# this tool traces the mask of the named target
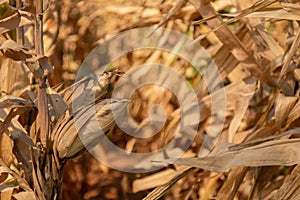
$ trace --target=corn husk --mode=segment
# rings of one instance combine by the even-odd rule
[[[61,159],[72,158],[81,155],[85,151],[85,147],[92,148],[101,140],[110,129],[114,127],[115,123],[115,119],[121,115],[122,111],[126,108],[129,101],[126,99],[105,99],[93,105],[89,105],[88,107],[83,108],[72,115],[68,112],[64,113],[66,114],[60,118],[57,124],[54,128],[52,136],[53,148],[56,152],[56,155]]]

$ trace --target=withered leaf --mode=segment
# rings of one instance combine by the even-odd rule
[[[291,97],[285,96],[281,94],[278,97],[276,106],[275,111],[275,120],[278,124],[282,124],[287,118],[291,112],[291,111],[294,107],[296,102],[297,102],[298,98],[296,97]]]
[[[238,150],[226,150],[214,155],[201,158],[187,158],[169,159],[157,162],[162,162],[172,164],[180,164],[204,169],[217,172],[223,172],[231,168],[242,166],[250,166],[254,167],[261,166],[284,165],[289,166],[294,165],[300,163],[300,139],[280,139],[282,140],[269,141],[256,145]]]
[[[30,191],[25,191],[27,192],[20,192],[13,195],[13,197],[17,200],[30,200],[28,199],[34,200],[36,199],[36,195],[35,197],[34,192]]]
[[[27,49],[25,47],[18,44],[15,41],[11,40],[6,40],[2,45],[1,43],[0,50],[3,55],[16,61],[25,61],[30,58],[32,58],[34,54]]]
[[[14,178],[18,183],[18,185],[26,191],[31,191],[32,193],[32,190],[29,185],[27,181],[23,178],[16,172],[10,169],[9,168],[2,160],[1,158],[0,161],[0,173],[4,173],[2,172],[8,173],[14,177]]]
[[[32,14],[28,12],[24,11],[17,11],[16,9],[15,13],[10,16],[0,20],[0,34],[10,31],[23,26],[29,24],[33,23],[34,18]]]

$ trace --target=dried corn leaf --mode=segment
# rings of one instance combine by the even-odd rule
[[[276,177],[276,172],[278,172],[279,168],[278,166],[272,166],[270,167],[264,167],[254,168],[253,170],[255,174],[255,181],[253,187],[253,189],[250,195],[251,198],[254,199],[264,199],[263,196],[267,195],[263,193],[266,193],[265,186],[266,188],[267,184],[272,182],[272,179],[275,175]]]
[[[25,191],[29,191],[32,192],[32,190],[29,185],[27,181],[19,175],[20,174],[8,168],[2,160],[1,158],[0,160],[0,174],[5,173],[7,173],[13,176],[13,177],[17,182],[19,187],[23,188]]]
[[[233,104],[234,108],[234,115],[229,127],[229,138],[228,142],[232,143],[233,141],[234,136],[244,116],[252,98],[256,90],[256,82],[252,80],[247,80],[247,82],[242,81],[239,85],[241,86],[235,87],[236,91],[232,91],[231,89],[230,93],[234,96],[235,101],[229,101],[227,102]]]
[[[256,89],[256,82],[250,79],[246,79],[245,81],[242,81],[228,85],[224,88],[219,89],[215,92],[204,97],[202,99],[199,103],[199,107],[201,115],[200,116],[200,122],[202,122],[206,119],[210,117],[210,108],[212,103],[211,99],[216,102],[224,102],[224,105],[219,103],[219,104],[213,106],[219,106],[219,108],[213,108],[219,110],[235,110],[236,114],[237,114],[234,119],[236,121],[231,126],[230,130],[230,134],[231,134],[229,139],[232,140],[237,129],[244,115],[245,111],[248,107],[249,102],[253,95]],[[208,135],[212,137],[218,136],[219,132],[213,131],[213,127],[218,125],[218,121],[224,122],[224,113],[219,112],[220,116],[216,118],[216,123],[211,122],[210,127],[206,130]],[[221,129],[216,128],[217,131]],[[227,139],[225,142],[229,142]]]
[[[180,174],[184,171],[188,169],[190,167],[183,166],[179,166],[178,169],[175,170],[171,169],[167,169],[163,171],[157,173],[134,181],[132,187],[133,187],[133,191],[134,193],[152,188],[168,183],[172,178]]]
[[[294,107],[296,102],[297,102],[298,98],[296,97],[287,97],[281,94],[280,94],[277,99],[277,102],[275,110],[275,122],[279,124],[283,124],[286,120],[291,112],[291,111]]]
[[[277,19],[290,20],[295,20],[299,21],[300,19],[300,13],[299,15],[300,6],[299,4],[293,3],[280,2],[280,6],[279,4],[277,4],[278,6],[270,8],[271,9],[265,10],[261,10],[254,12],[253,12],[246,16],[247,17],[260,17]]]
[[[35,59],[37,60],[39,65],[42,70],[43,68],[43,76],[50,77],[52,75],[54,68],[54,66],[49,62],[49,58],[46,56],[39,56]]]
[[[222,77],[226,77],[238,66],[239,62],[233,55],[230,51],[230,49],[224,45],[216,52],[217,53],[213,56],[213,60],[218,67]],[[237,36],[247,48],[251,48],[251,46],[254,42],[252,34],[246,26],[244,26],[238,30],[236,34]],[[251,74],[245,70],[243,66],[242,66],[245,72],[244,73],[248,76]],[[242,76],[240,73],[238,77],[240,80]],[[223,58],[226,57],[226,59]]]
[[[13,143],[10,147],[6,146],[7,150],[13,150],[14,154],[20,163],[21,162],[25,167],[26,173],[31,169],[30,159],[31,161],[30,152],[30,148],[35,147],[33,142],[26,131],[23,127],[18,121],[15,116],[22,113],[27,109],[25,106],[31,107],[31,105],[23,99],[19,98],[15,98],[7,95],[0,98],[4,102],[1,102],[12,105],[9,112],[7,108],[5,109],[0,109],[0,119],[1,121],[0,126],[1,132],[5,132],[10,138]],[[9,143],[5,144],[8,145]],[[11,155],[13,154],[8,154]],[[6,164],[5,160],[4,161]]]
[[[42,175],[41,174],[39,167],[36,167],[40,164],[39,163],[38,159],[35,159],[38,161],[33,163],[32,177],[32,181],[35,187],[35,189],[34,187],[35,193],[38,197],[38,199],[45,200],[46,200],[44,191],[46,191],[45,188],[45,182]]]
[[[263,9],[275,3],[277,1],[275,0],[260,0],[256,2],[252,5],[252,6],[239,12],[238,14],[233,17],[235,18],[230,19],[225,22],[223,22],[213,28],[210,32],[212,32],[216,31],[223,26],[224,26],[237,21],[250,14],[251,13],[255,12],[254,11]],[[205,18],[204,20],[200,20],[201,23],[205,21],[208,21],[214,18],[218,18],[219,16],[220,15],[216,14],[208,17],[205,16],[204,18]],[[202,5],[205,6],[211,3],[207,1],[208,2],[203,2]],[[195,2],[194,6],[195,5],[200,4]],[[210,11],[212,11],[211,8]],[[193,0],[192,2],[194,3]],[[197,38],[196,40],[198,40]]]
[[[33,23],[34,19],[33,15],[30,13],[25,11],[17,10],[16,9],[15,13],[10,16],[0,20],[0,34],[10,31],[23,26],[29,24]]]
[[[291,70],[294,70],[289,68],[293,57],[297,51],[299,47],[300,43],[300,29],[299,29],[291,45],[291,46],[286,53],[284,58],[283,65],[283,66],[280,73],[279,79],[282,79],[284,75]]]
[[[27,173],[30,171],[31,167],[30,159],[31,161],[30,152],[30,148],[34,146],[33,142],[29,136],[26,131],[20,124],[17,120],[18,119],[12,119],[5,131],[6,135],[10,135],[10,139],[11,140],[6,143],[5,142],[6,151],[10,151],[12,150],[14,154],[20,163],[22,163]],[[3,159],[6,158],[8,155],[12,156],[12,153],[10,153],[5,156],[1,158]],[[4,110],[0,110],[0,114],[4,115],[6,114],[2,111]],[[6,163],[7,163],[6,160],[2,160]],[[2,137],[6,137],[3,134]]]
[[[3,58],[1,55],[2,59],[0,59],[1,64],[0,69],[0,90],[6,92],[6,93],[14,96],[18,96],[26,90],[29,89],[29,79],[31,74],[26,65],[23,63],[7,58]]]
[[[30,200],[28,199],[32,200],[35,200],[36,198],[35,194],[34,193],[34,192],[27,191],[25,192],[20,192],[13,195],[13,197],[17,200]]]
[[[11,139],[6,134],[2,134],[0,138],[0,156],[3,161],[6,165],[10,166],[10,165],[13,161],[13,153],[12,151],[13,147],[13,143]]]
[[[209,1],[203,1],[201,2],[192,0],[194,1],[191,1],[203,18],[207,18],[211,19],[206,22],[214,30],[216,26],[220,28],[215,30],[215,33],[222,43],[228,48],[238,61],[248,69],[254,77],[262,81],[267,83],[272,86],[279,87],[278,83],[273,80],[269,74],[263,74],[262,67],[247,48],[241,42],[234,33],[230,30],[228,26],[224,24],[222,19],[217,15],[215,10],[212,6]],[[272,0],[262,1],[257,2],[257,5],[262,6],[268,5],[276,1]]]
[[[15,61],[22,61],[26,62],[26,65],[36,78],[48,77],[51,76],[53,70],[53,66],[48,62],[48,57],[38,55],[33,52],[30,51],[25,47],[19,44],[12,40],[5,40],[0,47],[0,50],[4,56],[11,59]],[[22,68],[24,64],[25,63],[22,63]]]
[[[295,128],[285,132],[277,134],[275,134],[278,130],[278,126],[275,125],[275,129],[274,127],[273,129],[274,125],[275,124],[271,123],[259,129],[247,138],[246,142],[240,143],[240,144],[229,147],[229,150],[239,150],[256,145],[264,142],[273,140],[277,140],[283,137],[288,136],[295,134],[297,134],[296,135],[300,133],[300,128]],[[257,132],[264,132],[261,134],[254,134]]]
[[[5,171],[4,167],[0,166],[0,173],[2,178],[0,182],[0,198],[3,199],[11,199],[14,192],[20,189],[19,188],[19,187],[12,183],[15,181],[13,177],[9,173],[5,172]]]
[[[288,117],[286,122],[288,127],[290,124],[298,119],[299,119],[300,115],[300,103],[299,99],[293,108],[292,108],[288,114]]]
[[[2,189],[1,187],[1,189],[0,198],[3,199],[12,199],[12,196],[15,190],[19,188],[17,187],[13,187],[12,184],[4,184]]]
[[[219,172],[223,172],[231,168],[242,166],[250,166],[254,167],[261,166],[284,165],[289,166],[297,164],[300,162],[300,139],[281,139],[283,140],[270,141],[260,144],[238,150],[227,150],[218,153],[212,156],[208,156],[203,158],[189,158],[169,159],[158,162],[163,162],[171,164],[180,164],[200,168],[206,169],[212,171]]]
[[[258,26],[256,30],[257,30],[258,35],[256,35],[257,40],[255,41],[260,41],[261,46],[263,46],[263,49],[261,53],[263,57],[264,57],[269,61],[270,61],[275,64],[270,66],[272,67],[271,68],[270,71],[273,72],[275,68],[279,66],[282,63],[281,60],[284,52],[282,50],[279,44],[273,39],[271,35],[260,26]],[[260,52],[257,53],[260,54]]]
[[[7,110],[0,109],[0,119],[4,121],[0,124],[0,129],[1,131],[5,131],[7,128],[9,132],[9,136],[14,140],[19,139],[26,143],[28,145],[32,147],[34,145],[31,139],[23,127],[18,121],[17,119],[13,118],[14,117],[16,113],[5,111]],[[16,131],[19,130],[21,131]]]
[[[300,183],[300,165],[297,165],[294,169],[292,173],[286,178],[283,184],[277,192],[273,195],[272,200],[283,199],[299,199],[300,195],[300,189],[299,191]]]
[[[25,61],[31,58],[35,55],[26,48],[25,47],[18,44],[15,41],[11,40],[7,40],[3,42],[0,47],[0,51],[1,51],[3,55],[16,61]]]
[[[156,188],[146,196],[143,200],[157,200],[161,198],[166,192],[169,188],[170,188],[178,181],[182,178],[186,176],[186,175],[190,173],[194,170],[193,168],[189,168],[187,169],[173,178],[165,184],[161,186]]]
[[[11,95],[2,95],[4,96],[0,96],[0,101],[1,99],[0,105],[0,109],[10,109],[24,106],[25,105],[31,105],[31,103],[30,103],[24,99],[22,98]]]
[[[248,169],[247,167],[236,167],[238,168],[231,169],[226,180],[221,188],[218,193],[216,199],[218,200],[229,199],[233,199],[235,195],[238,190],[239,186],[240,186],[244,179],[244,177]]]
[[[176,4],[167,14],[159,23],[154,31],[161,27],[164,24],[173,16],[176,12],[177,11],[183,7],[188,1],[189,0],[179,0]]]

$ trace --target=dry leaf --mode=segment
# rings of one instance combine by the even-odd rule
[[[12,153],[13,143],[12,141],[6,134],[2,134],[0,138],[0,156],[3,161],[6,165],[10,166],[10,165],[13,161],[13,151]]]
[[[233,99],[228,99],[228,103],[229,103],[233,104],[234,110],[234,115],[229,127],[229,138],[228,142],[232,143],[233,141],[234,135],[238,129],[243,117],[244,117],[245,113],[248,108],[250,101],[252,98],[256,90],[256,82],[252,80],[247,80],[247,82],[242,81],[239,85],[239,86],[235,88],[231,88],[230,93],[233,97]],[[236,90],[233,89],[238,89]]]
[[[161,162],[172,164],[180,164],[200,168],[206,169],[212,171],[219,172],[223,172],[231,168],[242,166],[250,166],[254,167],[261,166],[284,165],[289,166],[294,165],[300,162],[300,154],[299,150],[300,144],[300,139],[284,139],[280,140],[270,141],[267,142],[238,150],[229,150],[221,152],[213,156],[208,156],[201,158],[190,158],[168,159]]]
[[[11,31],[15,29],[23,26],[28,24],[32,24],[34,22],[34,18],[32,14],[28,12],[19,10],[18,11],[14,11],[16,12],[10,16],[0,20],[0,34],[2,34],[6,32]]]
[[[157,30],[159,28],[169,20],[176,12],[177,11],[183,7],[188,1],[189,0],[179,0],[176,4],[167,14],[160,22],[157,26],[156,29]]]
[[[20,192],[13,195],[13,197],[17,200],[30,200],[28,199],[32,200],[36,200],[36,196],[35,196],[34,192],[27,191],[25,192]]]
[[[293,174],[288,175],[284,182],[278,191],[273,195],[272,200],[283,199],[299,199],[300,195],[299,187],[300,183],[300,167],[298,164],[294,169],[292,173]]]
[[[25,190],[26,191],[31,191],[31,192],[33,191],[30,187],[27,181],[19,175],[20,174],[8,168],[2,160],[1,158],[0,160],[0,173],[7,173],[11,175],[18,183],[18,186]]]
[[[207,23],[211,28],[215,30],[215,33],[220,40],[226,47],[230,49],[232,54],[234,55],[236,59],[250,71],[252,75],[258,79],[271,85],[276,87],[280,86],[273,80],[269,74],[265,74],[263,80],[262,77],[263,73],[262,68],[258,62],[248,50],[241,42],[233,32],[229,29],[227,25],[225,25],[220,17],[216,15],[216,12],[212,6],[209,1],[197,2],[199,1],[192,1],[193,5],[197,8],[198,12],[202,15],[203,18],[208,18],[211,19],[207,21]],[[263,0],[257,2],[258,8],[268,5],[276,1],[275,0],[261,1]],[[247,14],[251,8],[247,12],[242,15]],[[216,17],[212,19],[211,17]],[[219,29],[214,28],[218,27]]]
[[[34,54],[24,47],[16,43],[15,41],[11,40],[6,40],[6,41],[2,43],[0,47],[0,51],[1,51],[3,55],[16,61],[25,61],[28,59],[32,58]]]
[[[133,183],[132,188],[133,186],[133,191],[134,193],[152,188],[162,185],[168,182],[174,177],[180,174],[184,171],[190,167],[183,166],[179,166],[178,169],[175,170],[171,169],[167,169],[163,171],[148,176],[140,179],[136,179]]]
[[[294,107],[298,99],[297,97],[287,97],[281,94],[280,94],[277,99],[277,101],[275,111],[275,119],[276,123],[281,124],[282,124],[286,121],[288,117],[291,112],[291,111]]]
[[[1,63],[0,70],[0,89],[8,94],[15,96],[18,96],[25,91],[29,89],[29,82],[31,74],[27,67],[24,63],[7,58],[3,58],[3,56],[1,56],[0,63]]]
[[[259,17],[270,18],[288,20],[295,20],[299,21],[300,19],[299,10],[300,6],[295,3],[296,4],[291,3],[279,2],[282,4],[279,6],[275,7],[268,9],[270,10],[264,11],[264,10],[253,12],[246,16],[247,17]]]

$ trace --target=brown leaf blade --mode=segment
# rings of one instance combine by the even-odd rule
[[[32,14],[28,12],[24,11],[15,11],[15,13],[14,14],[10,16],[0,20],[0,34],[10,31],[28,24],[33,23],[33,19],[34,19]]]
[[[189,158],[169,159],[159,162],[163,162],[171,164],[180,164],[189,166],[193,167],[202,168],[211,171],[219,172],[223,172],[231,168],[242,166],[247,166],[256,167],[261,166],[284,165],[289,166],[300,163],[300,139],[286,139],[280,140],[270,141],[260,144],[245,148],[240,150],[232,151],[224,151],[213,156],[209,156],[202,158]]]
[[[34,54],[24,47],[16,43],[15,41],[11,40],[7,40],[1,44],[0,49],[0,50],[4,56],[5,55],[8,58],[10,58],[16,61],[25,61],[30,58],[32,58]]]

